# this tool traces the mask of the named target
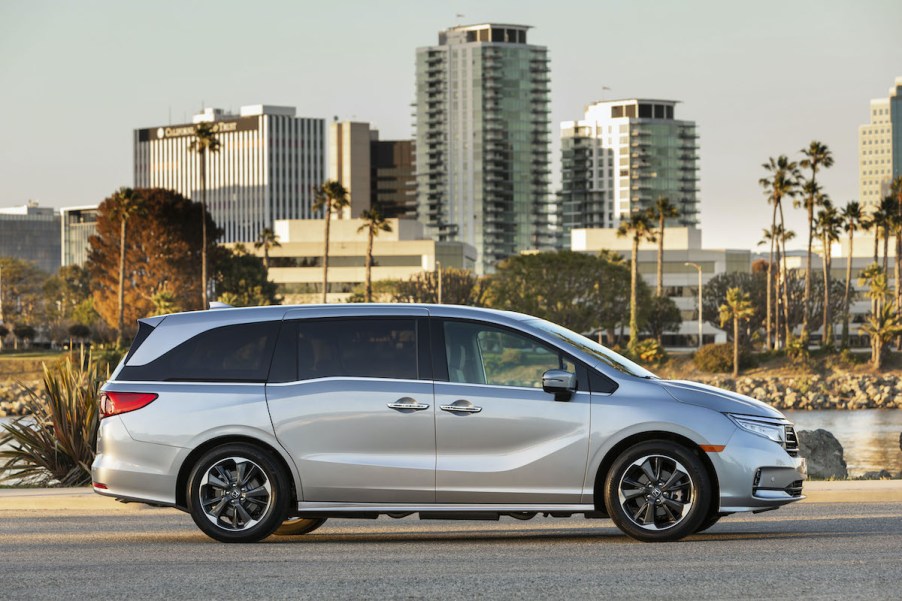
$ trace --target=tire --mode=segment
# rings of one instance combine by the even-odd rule
[[[189,510],[196,525],[211,538],[223,542],[256,542],[269,536],[281,525],[287,514],[290,487],[284,471],[271,454],[249,444],[232,443],[216,447],[205,453],[196,463],[188,480],[187,500]]]
[[[661,440],[641,443],[627,449],[614,462],[605,479],[604,498],[610,516],[616,525],[628,536],[644,542],[660,542],[675,541],[696,532],[709,513],[713,488],[706,470],[698,456],[683,446],[670,441]]]
[[[702,521],[701,525],[697,528],[696,533],[700,533],[707,530],[715,525],[719,520],[722,516],[716,513],[709,516]]]
[[[275,530],[274,534],[279,536],[302,535],[312,532],[320,527],[326,522],[326,518],[288,518]]]

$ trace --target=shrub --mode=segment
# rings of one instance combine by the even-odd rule
[[[648,365],[659,365],[667,359],[667,354],[663,346],[655,339],[647,339],[639,342],[636,346],[634,353],[635,357],[642,363]]]
[[[50,366],[43,365],[43,395],[23,386],[29,395],[25,410],[30,414],[3,425],[4,432],[0,437],[0,447],[7,447],[0,452],[0,480],[22,480],[47,483],[53,481],[63,486],[77,486],[91,483],[90,469],[95,455],[94,447],[99,420],[97,403],[99,388],[102,382],[97,362],[92,359],[74,361],[68,356],[64,362]]]
[[[727,373],[732,372],[733,366],[733,348],[732,344],[708,344],[700,348],[693,356],[693,361],[697,368],[708,373]],[[746,350],[740,349],[740,368],[749,367],[752,363],[751,358]]]

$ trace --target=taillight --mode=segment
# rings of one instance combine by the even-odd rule
[[[108,391],[101,393],[99,401],[99,409],[101,419],[107,417],[132,411],[143,408],[156,399],[158,395],[154,393],[147,393],[125,392]]]

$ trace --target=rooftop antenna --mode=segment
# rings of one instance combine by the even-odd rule
[[[602,92],[601,99],[604,100],[605,100],[605,91],[611,92],[611,88],[606,86],[603,86],[602,88]]]
[[[168,108],[168,125],[172,125],[172,112],[171,103]]]

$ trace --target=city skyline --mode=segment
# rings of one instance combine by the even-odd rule
[[[702,142],[700,155],[701,221],[707,247],[753,248],[768,223],[764,194],[756,184],[767,156],[794,155],[813,138],[830,145],[837,165],[819,178],[838,205],[858,196],[857,131],[868,119],[869,100],[881,97],[902,69],[902,48],[893,36],[893,24],[902,21],[902,8],[891,2],[870,2],[866,12],[853,3],[758,3],[748,10],[706,1],[666,5],[498,3],[488,6],[463,1],[441,6],[409,2],[347,3],[317,8],[295,3],[268,3],[261,9],[265,32],[241,26],[236,5],[218,4],[214,15],[205,4],[158,3],[150,7],[96,3],[74,7],[40,2],[0,6],[0,80],[19,92],[0,98],[0,111],[16,116],[6,124],[0,147],[0,206],[22,205],[32,198],[51,208],[96,203],[120,186],[132,183],[130,132],[155,124],[186,122],[201,106],[231,108],[256,102],[295,106],[303,116],[368,121],[387,139],[412,138],[410,103],[414,100],[415,49],[435,44],[437,33],[454,25],[495,21],[531,25],[531,42],[548,47],[551,64],[552,192],[560,188],[558,126],[596,100],[632,97],[663,97],[681,100],[680,115],[697,123]],[[804,245],[804,218],[800,211],[789,211],[787,223],[800,234],[795,246]],[[211,19],[217,24],[209,40],[191,35],[197,24]],[[229,31],[240,32],[240,44]]]

